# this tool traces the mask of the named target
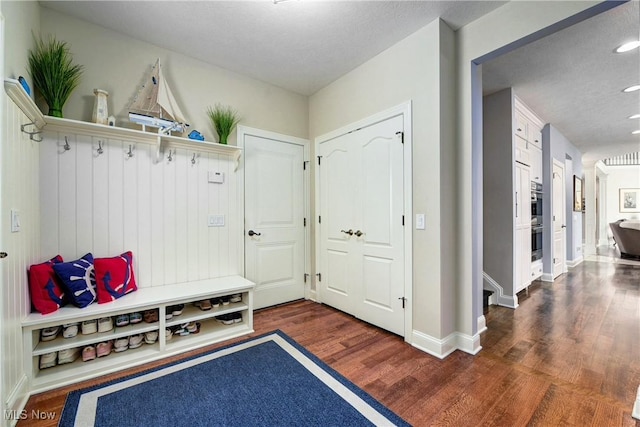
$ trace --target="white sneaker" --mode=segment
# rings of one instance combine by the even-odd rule
[[[139,347],[143,344],[144,340],[144,338],[143,334],[135,334],[137,335],[130,336],[129,339],[129,349],[134,349]]]
[[[63,364],[70,363],[76,360],[80,355],[80,350],[77,346],[75,348],[60,350],[58,354],[58,364],[62,365]]]
[[[79,323],[70,323],[72,324],[67,324],[63,325],[63,337],[66,338],[72,338],[78,335]]]
[[[54,353],[49,353],[41,355],[40,358],[40,369],[44,369],[52,367],[56,365],[57,353],[58,352],[52,352]]]
[[[121,352],[126,351],[129,347],[129,339],[128,337],[124,337],[116,340],[115,339],[114,346],[114,352]]]
[[[94,318],[93,320],[89,320],[85,321],[82,322],[82,334],[85,335],[92,334],[97,332],[97,322]]]
[[[113,321],[111,317],[105,317],[99,319],[97,328],[99,333],[110,331],[113,329]]]
[[[60,326],[54,326],[56,327],[52,327],[46,328],[41,330],[41,341],[49,341],[54,340],[57,336],[60,330]]]

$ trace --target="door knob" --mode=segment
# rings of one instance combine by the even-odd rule
[[[566,228],[567,226],[563,224],[562,223],[561,228]]]
[[[254,230],[249,230],[248,233],[249,236],[261,236],[261,233],[253,231]]]
[[[351,229],[347,230],[349,231],[341,230],[342,234],[343,233],[350,235],[350,236],[354,234],[353,230]]]
[[[362,231],[358,230],[355,232],[355,234],[358,238],[359,237],[363,235],[364,233]]]

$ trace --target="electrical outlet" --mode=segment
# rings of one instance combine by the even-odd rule
[[[225,224],[225,216],[223,215],[209,215],[208,218],[208,226],[211,227],[223,227]]]
[[[420,230],[424,230],[425,228],[425,214],[416,214],[416,229]]]
[[[211,183],[216,183],[220,184],[224,183],[224,173],[222,172],[212,171],[208,171],[208,182]]]

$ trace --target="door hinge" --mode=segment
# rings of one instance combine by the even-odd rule
[[[317,156],[318,162],[319,167],[321,164],[321,160],[322,156]]]
[[[306,170],[307,163],[310,161],[303,161],[303,170]]]
[[[316,276],[318,277],[318,281],[321,282],[321,273],[317,273]]]
[[[404,143],[404,132],[400,131],[396,132],[397,133],[395,134],[400,136],[400,140],[403,145]]]
[[[303,226],[306,227],[307,223],[307,222],[306,218],[303,218]]]
[[[321,223],[321,216],[317,217],[319,218],[318,221],[318,223]]]
[[[402,308],[405,309],[405,302],[408,300],[404,297],[401,297],[397,299],[402,300]]]
[[[307,281],[307,279],[310,275],[308,273],[304,273],[303,278],[305,284]]]

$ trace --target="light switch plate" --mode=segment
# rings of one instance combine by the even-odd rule
[[[424,230],[425,228],[425,214],[416,214],[416,229],[420,230]]]
[[[20,232],[21,230],[20,212],[18,210],[12,209],[11,212],[11,232]]]
[[[211,227],[223,227],[225,224],[225,216],[223,215],[209,215],[208,218],[208,226]]]

